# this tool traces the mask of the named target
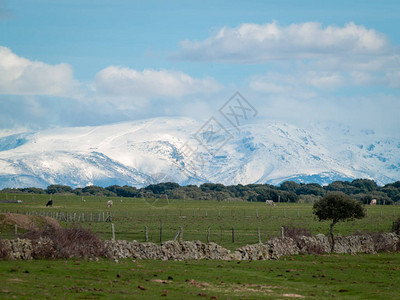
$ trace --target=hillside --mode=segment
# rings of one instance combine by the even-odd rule
[[[315,182],[324,184],[337,180],[360,178],[371,178],[380,185],[400,179],[400,139],[396,137],[378,136],[372,129],[353,132],[339,124],[316,124],[309,131],[289,124],[267,120],[258,120],[251,124],[243,125],[239,131],[228,127],[229,134],[212,128],[201,134],[210,136],[206,149],[194,136],[201,137],[198,131],[203,124],[189,118],[155,118],[139,121],[89,127],[61,128],[34,132],[0,132],[0,188],[33,186],[45,187],[51,184],[63,184],[75,187],[91,185],[108,186],[114,184],[142,187],[152,183],[173,181],[182,185],[212,182],[228,185],[233,184],[266,183],[277,184],[288,179],[300,182]],[[193,150],[196,155],[191,157],[189,149]]]

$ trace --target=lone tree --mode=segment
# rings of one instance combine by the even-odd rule
[[[319,221],[328,220],[332,220],[332,223],[330,225],[330,236],[332,241],[332,245],[331,250],[333,252],[335,244],[334,241],[333,229],[334,225],[340,221],[347,221],[355,219],[355,218],[360,219],[365,217],[365,210],[361,202],[354,200],[347,195],[341,192],[331,192],[327,194],[320,200],[313,205],[313,213],[318,217]]]

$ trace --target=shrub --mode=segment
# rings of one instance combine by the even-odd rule
[[[311,230],[309,229],[299,227],[289,226],[283,226],[284,230],[284,235],[287,237],[293,238],[295,241],[298,237],[302,236],[306,236],[311,237]]]
[[[393,223],[392,228],[392,232],[397,233],[395,234],[400,235],[400,217],[395,221]]]
[[[6,259],[8,258],[10,254],[10,250],[6,245],[5,240],[4,242],[1,238],[0,241],[0,260],[2,259]]]
[[[104,245],[100,238],[91,231],[76,225],[70,228],[60,228],[48,227],[42,230],[30,231],[25,234],[25,238],[32,240],[33,245],[35,250],[33,254],[34,258],[46,258],[50,257],[61,258],[67,258],[78,257],[83,258],[104,256],[105,252]]]

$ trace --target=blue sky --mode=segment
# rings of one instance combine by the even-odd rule
[[[117,1],[0,1],[0,128],[44,128],[49,127],[95,125],[160,116],[186,116],[207,120],[237,89],[257,107],[260,116],[305,126],[308,122],[337,121],[354,128],[367,127],[395,134],[400,128],[400,31],[400,2],[396,1]]]

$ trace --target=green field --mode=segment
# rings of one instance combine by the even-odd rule
[[[282,258],[278,261],[197,261],[175,262],[122,260],[118,263],[104,260],[97,261],[71,260],[0,261],[0,276],[1,280],[0,299],[152,299],[157,298],[188,299],[287,299],[304,297],[308,299],[326,299],[330,298],[347,299],[398,299],[400,282],[400,255],[380,254],[382,255],[351,255],[298,256]]]
[[[302,296],[306,298],[325,299],[334,297],[341,299],[398,299],[400,279],[400,254],[381,254],[376,255],[349,255],[297,256],[282,258],[278,261],[197,261],[175,262],[122,260],[118,263],[102,259],[98,261],[68,260],[0,261],[0,298],[35,299],[146,299],[156,298],[187,299],[195,298],[222,299],[288,299]],[[84,197],[85,202],[78,196],[53,196],[54,206],[46,209],[45,204],[49,199],[49,195],[15,195],[15,199],[24,203],[0,203],[0,212],[6,212],[63,217],[69,220],[60,222],[66,227],[77,223],[98,233],[104,239],[111,239],[111,222],[103,222],[103,216],[111,215],[116,231],[116,239],[145,241],[144,226],[148,227],[148,241],[160,243],[160,221],[162,225],[162,241],[173,239],[179,228],[183,227],[184,240],[199,240],[206,242],[207,231],[210,226],[210,240],[232,250],[244,245],[258,242],[257,231],[259,227],[263,241],[279,234],[282,225],[309,228],[313,234],[328,232],[329,222],[317,222],[312,213],[312,205],[280,203],[275,207],[267,207],[262,203],[151,199],[143,199],[113,198],[114,205],[110,210],[105,207],[110,198],[98,197]],[[336,234],[351,234],[357,231],[389,231],[393,221],[400,216],[400,207],[393,206],[368,207],[368,216],[364,219],[337,224]],[[13,238],[13,226],[1,228],[0,238]],[[235,231],[235,243],[232,242],[232,226]],[[14,195],[7,194],[7,200],[14,200]],[[0,199],[5,199],[6,194],[0,194]]]
[[[102,217],[111,214],[115,229],[116,239],[145,241],[145,225],[148,231],[148,241],[160,243],[160,224],[162,224],[162,241],[173,239],[179,229],[183,227],[183,239],[188,240],[196,240],[207,241],[207,231],[210,226],[210,240],[230,249],[234,249],[246,244],[258,243],[257,231],[259,227],[262,241],[281,234],[279,229],[283,226],[293,226],[311,229],[312,234],[322,233],[327,234],[329,227],[329,222],[318,222],[312,214],[312,204],[278,203],[276,207],[266,207],[264,203],[248,202],[227,202],[131,198],[112,198],[88,196],[84,197],[84,203],[82,197],[70,195],[53,195],[53,208],[46,208],[45,204],[49,199],[49,195],[10,195],[0,194],[0,199],[17,200],[23,200],[21,204],[7,203],[0,203],[0,212],[16,212],[25,214],[44,215],[58,217],[63,216],[62,225],[69,226],[77,222],[97,233],[104,239],[111,239],[111,222],[104,222]],[[340,223],[335,226],[335,233],[342,235],[352,234],[357,231],[384,232],[390,231],[393,221],[400,216],[400,206],[380,206],[368,207],[368,215],[363,219],[350,222]],[[10,238],[14,236],[13,228],[3,229],[0,238]],[[115,203],[111,209],[106,209],[106,203],[110,198]],[[232,228],[234,228],[235,239],[232,243]]]

